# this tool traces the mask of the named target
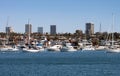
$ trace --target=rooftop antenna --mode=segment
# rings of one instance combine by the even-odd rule
[[[30,21],[30,18],[28,18],[28,25]]]
[[[9,19],[9,15],[7,18],[7,22],[6,27],[8,27]]]

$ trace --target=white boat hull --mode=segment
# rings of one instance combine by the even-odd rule
[[[48,47],[47,50],[49,51],[55,51],[60,52],[62,47],[62,45],[55,45],[51,47]]]
[[[113,53],[111,52],[116,53],[120,53],[120,48],[116,48],[118,49],[108,49],[107,52],[110,52]]]
[[[28,49],[24,50],[21,51],[25,52],[40,52],[40,50],[31,49]]]
[[[67,47],[63,47],[61,50],[61,52],[73,52],[78,50],[76,49],[74,49],[73,46],[69,46]]]

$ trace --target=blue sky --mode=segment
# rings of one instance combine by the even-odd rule
[[[109,31],[112,24],[112,13],[114,13],[115,17],[115,26],[114,30],[117,32],[120,32],[120,0],[0,0],[0,31],[5,31],[5,29],[7,21],[7,17],[9,16],[9,26],[12,26],[16,32],[24,32],[25,25],[28,21],[28,17],[30,20],[31,25],[32,23],[33,28],[33,32],[35,32],[37,31],[37,27],[39,27],[39,26],[44,28],[44,32],[49,32],[50,30],[50,25],[57,25],[57,32],[63,33],[65,32],[69,32],[73,33],[76,29],[80,29],[84,31],[83,32],[85,31],[85,23],[90,22],[94,23],[95,25],[95,32],[99,31],[100,24],[101,22],[102,27],[102,31]]]

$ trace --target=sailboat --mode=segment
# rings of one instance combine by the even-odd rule
[[[111,43],[112,43],[108,49],[108,52],[116,52],[116,53],[120,52],[120,48],[117,47],[113,44],[115,43],[114,38],[114,31],[113,33],[114,27],[114,15],[113,15],[112,28],[112,39]]]
[[[30,28],[29,19],[28,22],[28,30],[29,28],[28,37],[28,47],[22,50],[24,52],[39,52],[45,50],[42,48],[43,49],[38,49],[35,44],[35,46],[32,46],[30,43],[30,34],[31,36]]]
[[[9,40],[8,31],[8,25],[9,17],[7,18],[6,31],[6,40],[7,42],[2,45],[4,46],[0,47],[0,51],[4,52],[11,51],[18,51],[18,50],[15,46],[13,49],[13,47],[9,45],[9,46],[5,44],[9,44]]]

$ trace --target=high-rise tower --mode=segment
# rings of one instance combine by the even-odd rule
[[[38,33],[43,34],[43,27],[38,27]]]
[[[50,34],[52,35],[56,35],[56,25],[50,25]]]
[[[86,32],[85,30],[86,35],[93,35],[94,33],[94,24],[92,23],[86,23]]]
[[[32,33],[32,25],[30,24],[25,24],[25,33],[27,34]]]

